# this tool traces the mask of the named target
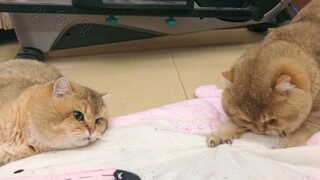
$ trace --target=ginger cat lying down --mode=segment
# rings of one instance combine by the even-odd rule
[[[214,147],[220,144],[226,143],[230,144],[233,139],[238,138],[247,131],[252,131],[258,134],[264,134],[278,136],[279,142],[273,148],[282,148],[300,146],[305,145],[307,141],[312,135],[320,130],[320,49],[320,0],[313,0],[295,17],[291,23],[276,29],[267,35],[264,41],[244,54],[232,67],[230,71],[221,73],[225,80],[226,84],[222,99],[223,108],[230,118],[230,122],[208,136],[207,143],[209,147]]]
[[[46,151],[68,149],[80,147],[88,145],[97,140],[106,129],[108,118],[106,112],[106,108],[109,98],[109,94],[102,95],[88,88],[79,85],[75,83],[70,83],[67,78],[63,77],[57,69],[43,63],[31,60],[10,60],[0,64],[0,165]]]

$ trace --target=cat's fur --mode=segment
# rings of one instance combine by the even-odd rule
[[[208,136],[207,143],[209,147],[214,147],[220,144],[227,143],[231,143],[233,138],[238,138],[247,131],[252,131],[259,134],[265,134],[279,136],[279,142],[273,147],[278,148],[292,147],[305,145],[308,139],[315,133],[320,130],[320,73],[319,69],[320,65],[320,0],[313,0],[287,25],[276,29],[269,33],[263,42],[246,52],[232,67],[230,71],[221,74],[225,78],[226,84],[222,99],[223,108],[230,118],[230,122],[226,126],[222,127]]]
[[[52,150],[59,150],[75,148],[85,146],[99,138],[106,128],[108,118],[106,112],[106,107],[110,94],[102,95],[90,89],[68,81],[58,70],[53,67],[37,61],[29,60],[10,60],[5,62],[0,63],[0,166],[7,163],[36,154]],[[83,120],[77,120],[75,114],[75,110],[83,114]]]

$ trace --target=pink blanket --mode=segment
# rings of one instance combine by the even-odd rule
[[[214,85],[208,85],[206,86],[202,86],[196,89],[195,93],[196,99],[188,100],[156,108],[136,113],[129,115],[113,118],[110,122],[110,126],[122,124],[126,124],[132,120],[171,120],[175,122],[171,124],[171,128],[178,131],[187,132],[200,132],[207,133],[214,130],[222,124],[229,120],[224,112],[221,103],[221,96],[223,91],[219,89]],[[307,144],[309,145],[314,144],[320,144],[320,132],[315,134],[312,138],[310,138]]]

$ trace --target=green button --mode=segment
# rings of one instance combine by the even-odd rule
[[[177,23],[177,22],[174,18],[170,17],[170,18],[166,20],[166,24],[170,26],[178,24]]]
[[[118,19],[112,16],[108,17],[110,18],[106,18],[106,22],[110,24],[117,24],[118,23]]]

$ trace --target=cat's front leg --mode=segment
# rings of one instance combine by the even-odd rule
[[[249,129],[242,127],[241,127],[234,123],[230,121],[224,126],[223,126],[209,135],[206,140],[208,147],[215,147],[221,144],[231,144],[233,140],[234,139],[238,138]]]
[[[301,124],[299,128],[293,132],[282,138],[273,148],[277,148],[275,149],[282,148],[295,147],[302,146],[306,145],[307,141],[311,138],[313,134],[319,131],[320,131],[320,125],[319,121],[320,117],[320,111],[318,110],[313,110],[315,111],[311,111],[305,122]],[[316,106],[319,107],[319,105]]]
[[[5,151],[7,150],[3,148],[1,149],[0,150],[0,166],[7,164],[9,161],[10,163],[10,154],[9,154]],[[0,147],[2,147],[1,145]]]
[[[14,161],[39,153],[35,151],[35,150],[32,146],[20,145],[21,146],[13,145],[10,143],[4,143],[0,145],[0,166],[4,165],[13,161]]]
[[[312,135],[313,134],[309,131],[303,130],[298,130],[294,132],[279,140],[279,142],[272,148],[277,149],[284,148],[295,147],[302,146],[306,145],[306,144],[308,140]]]

